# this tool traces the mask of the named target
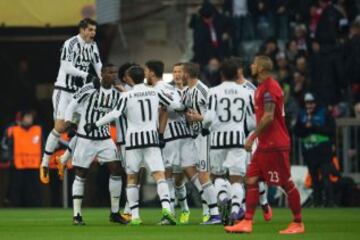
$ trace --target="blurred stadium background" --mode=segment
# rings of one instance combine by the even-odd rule
[[[19,171],[29,172],[20,180],[15,176],[18,171],[12,161],[12,149],[7,143],[7,127],[21,119],[21,112],[33,111],[36,123],[41,125],[45,137],[52,126],[51,96],[59,65],[60,49],[64,40],[77,33],[77,23],[84,17],[95,18],[99,23],[96,40],[100,48],[102,62],[112,62],[118,66],[130,60],[141,64],[150,59],[159,59],[165,62],[166,73],[165,78],[171,81],[171,69],[173,64],[180,61],[193,61],[201,64],[202,78],[210,87],[219,83],[219,69],[222,59],[233,55],[242,57],[247,68],[256,52],[271,56],[275,63],[275,75],[283,87],[286,98],[286,117],[289,129],[292,134],[292,161],[295,179],[302,192],[303,202],[311,201],[311,189],[304,185],[307,172],[302,154],[301,143],[292,130],[295,124],[297,115],[304,106],[304,95],[309,90],[315,94],[317,101],[329,111],[336,122],[336,136],[333,140],[333,157],[339,161],[340,167],[334,175],[337,179],[332,182],[336,195],[336,206],[360,206],[360,31],[360,0],[250,0],[215,0],[211,1],[193,0],[69,0],[56,1],[36,0],[0,1],[0,85],[0,127],[3,133],[0,167],[0,207],[51,207],[70,206],[66,199],[70,188],[58,181],[53,170],[51,185],[47,186],[40,185],[37,175],[37,169],[24,169]],[[107,179],[107,170],[94,163],[87,183],[84,206],[108,206]],[[204,12],[213,15],[216,35],[216,43],[208,35],[202,23]],[[142,199],[145,205],[156,205],[154,185],[148,184],[142,187]],[[285,204],[282,194],[271,188],[269,196],[272,204],[281,206]],[[191,201],[192,207],[201,204],[195,193]],[[71,183],[72,174],[70,169],[67,183]],[[20,189],[21,194],[13,194]]]

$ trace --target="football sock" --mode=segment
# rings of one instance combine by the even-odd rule
[[[168,185],[165,179],[161,179],[157,181],[157,189],[158,195],[160,199],[161,204],[163,209],[167,209],[171,211],[170,206],[170,197]]]
[[[227,195],[228,199],[231,199],[232,195],[232,184],[230,183],[228,179],[226,179],[225,182],[227,191]]]
[[[212,183],[210,181],[202,185],[204,198],[208,204],[208,205],[210,212],[211,215],[219,215],[219,212],[217,204],[217,200],[216,191]]]
[[[109,179],[109,188],[111,203],[111,211],[112,213],[116,213],[119,212],[119,205],[121,194],[122,183],[122,179],[121,176],[115,176],[111,175]]]
[[[124,214],[131,214],[131,211],[128,200],[127,199],[124,209]]]
[[[218,200],[221,202],[227,199],[228,194],[227,193],[227,188],[225,179],[221,178],[216,178],[214,182],[214,186],[217,193]]]
[[[187,193],[186,189],[185,184],[184,182],[183,184],[179,186],[175,186],[175,190],[176,196],[178,200],[182,211],[189,211],[188,203],[187,202]]]
[[[282,186],[287,195],[288,203],[294,217],[294,222],[302,223],[301,206],[300,199],[300,195],[292,180],[289,180],[286,184]]]
[[[127,187],[126,191],[130,209],[131,209],[132,219],[135,219],[139,218],[139,190],[136,184],[128,184]]]
[[[77,136],[74,136],[70,141],[68,146],[65,152],[61,155],[60,160],[61,164],[65,165],[70,158],[71,157],[71,153],[72,153],[75,147],[77,139]]]
[[[84,187],[85,179],[78,176],[75,176],[75,178],[72,187],[73,206],[73,216],[77,216],[79,214],[81,217],[81,208],[83,197],[84,191]]]
[[[259,190],[257,182],[256,184],[252,185],[247,185],[246,198],[246,210],[245,219],[250,220],[252,220],[259,200]]]
[[[244,191],[243,184],[239,183],[233,183],[232,185],[232,189],[231,206],[232,204],[231,212],[235,212],[237,213],[241,207],[245,192]]]
[[[258,183],[259,189],[260,198],[259,199],[260,203],[262,206],[268,204],[267,193],[267,188],[265,183],[264,182],[260,182]]]
[[[166,181],[168,185],[170,197],[170,203],[171,211],[174,215],[175,213],[175,194],[174,179],[172,178],[167,178]]]
[[[203,215],[208,215],[209,213],[209,208],[206,199],[205,200],[203,189],[199,180],[198,175],[198,173],[191,178],[191,182],[193,183],[195,187],[198,191],[200,195],[202,202]]]
[[[55,150],[58,144],[60,136],[60,132],[59,134],[55,129],[53,129],[48,136],[45,146],[44,154],[42,159],[41,166],[46,167],[48,167],[51,156]]]

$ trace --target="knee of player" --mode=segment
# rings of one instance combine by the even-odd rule
[[[152,175],[155,181],[159,181],[160,180],[165,179],[165,173],[162,171],[156,171],[152,173]]]
[[[138,184],[137,179],[137,174],[127,174],[127,185],[136,185]]]

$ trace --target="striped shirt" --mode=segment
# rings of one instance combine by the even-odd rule
[[[237,82],[225,81],[223,83],[209,90],[208,105],[208,110],[205,115],[203,122],[204,126],[210,125],[211,134],[210,149],[229,148],[234,148],[243,147],[246,139],[245,126],[246,116],[251,114],[251,91],[236,83]]]
[[[100,140],[107,139],[111,137],[110,132],[110,125],[108,124],[102,126],[96,129],[89,133],[85,132],[84,128],[85,124],[94,123],[102,117],[114,109],[120,99],[121,93],[113,87],[106,89],[102,87],[98,90],[95,89],[92,84],[85,84],[79,91],[75,93],[71,102],[66,111],[65,117],[66,121],[71,120],[71,116],[73,112],[77,110],[81,115],[80,121],[78,126],[77,135],[80,137],[93,140]]]
[[[190,130],[185,120],[184,113],[168,109],[168,117],[167,124],[165,129],[164,136],[165,141],[170,141],[178,139],[183,138],[191,137]],[[160,80],[155,86],[155,88],[171,97],[175,101],[181,101],[182,97],[184,94],[186,88],[181,90],[177,88],[173,85]]]
[[[247,135],[256,128],[256,123],[255,106],[255,102],[254,98],[255,96],[256,86],[251,82],[245,79],[245,82],[240,86],[244,86],[243,87],[251,92],[250,105],[250,111],[248,115],[247,116],[245,124],[246,124],[245,129],[246,135]]]
[[[104,117],[97,121],[96,125],[99,126],[110,122],[123,114],[126,116],[128,125],[126,133],[126,150],[151,147],[159,147],[158,122],[159,117],[158,114],[160,103],[169,109],[183,110],[183,105],[179,102],[175,101],[161,91],[159,91],[155,88],[144,84],[136,84],[132,90],[123,94],[120,99],[115,109]]]
[[[60,89],[69,92],[73,93],[77,91],[79,87],[75,83],[75,79],[80,78],[85,84],[85,79],[90,69],[91,63],[99,77],[100,75],[102,65],[98,48],[96,42],[87,43],[79,36],[81,35],[77,35],[65,41],[62,47],[61,51],[60,62],[60,66],[56,82],[55,83],[55,89]]]
[[[201,114],[203,115],[206,113],[207,109],[207,102],[208,88],[204,83],[199,80],[198,80],[197,84],[190,88],[187,88],[184,95],[183,102],[186,108],[190,110],[196,111]],[[192,122],[194,123],[190,123],[190,128],[192,137],[196,137],[201,132],[203,125],[202,127],[202,122]]]

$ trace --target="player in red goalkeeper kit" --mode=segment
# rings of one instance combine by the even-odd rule
[[[300,196],[298,191],[291,179],[289,155],[290,149],[290,141],[284,118],[284,98],[282,90],[278,82],[271,77],[270,73],[273,67],[273,64],[270,58],[266,56],[257,56],[251,66],[251,73],[258,81],[259,85],[255,93],[255,109],[257,126],[255,131],[247,140],[245,144],[245,149],[251,151],[254,139],[258,138],[258,146],[253,156],[247,171],[246,213],[244,220],[235,225],[225,227],[226,232],[244,233],[248,233],[252,232],[253,217],[258,203],[259,197],[258,180],[265,180],[267,184],[279,186],[286,192],[289,205],[294,218],[286,229],[279,232],[281,234],[295,234],[304,233],[305,229],[302,222],[301,211]]]

